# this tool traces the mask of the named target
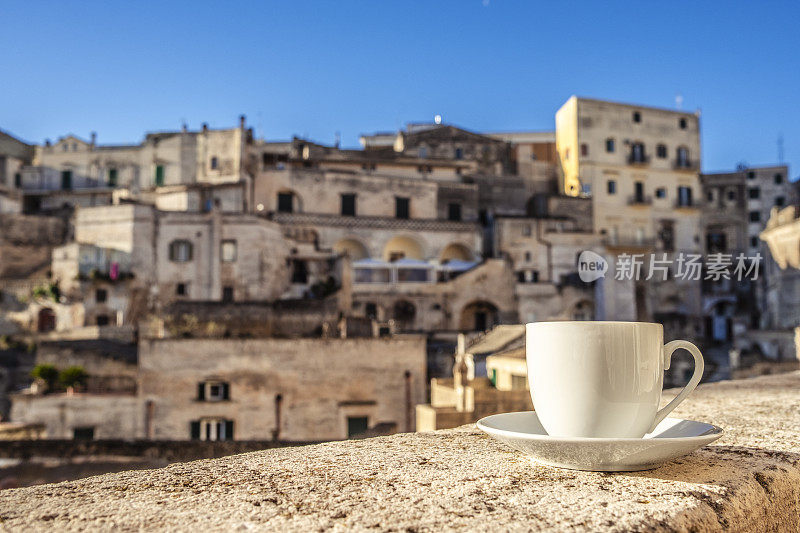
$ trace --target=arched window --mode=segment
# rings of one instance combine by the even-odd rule
[[[193,247],[190,241],[184,240],[175,240],[170,243],[169,248],[169,259],[174,262],[187,262],[192,260],[193,254]]]

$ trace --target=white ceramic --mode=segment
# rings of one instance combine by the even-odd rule
[[[663,344],[663,329],[662,324],[635,322],[564,321],[560,322],[540,322],[527,324],[526,348],[528,377],[534,407],[542,424],[549,435],[561,437],[640,438],[654,429],[696,386],[702,377],[704,365],[702,355],[695,345],[683,340]],[[694,355],[695,367],[693,377],[676,398],[659,410],[664,370],[669,368],[672,353],[681,347]]]
[[[649,469],[687,454],[718,439],[724,433],[719,427],[704,423],[667,417],[650,433],[641,438],[584,438],[552,437],[547,434],[534,411],[498,414],[486,417],[476,423],[479,428],[493,437],[528,455],[536,461],[545,465],[571,469],[598,471],[632,471]]]

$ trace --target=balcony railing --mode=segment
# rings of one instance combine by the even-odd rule
[[[380,229],[400,229],[414,231],[471,232],[477,230],[477,224],[470,222],[447,221],[434,219],[400,219],[389,217],[361,216],[345,216],[328,214],[306,213],[289,213],[275,212],[270,216],[274,221],[286,225],[303,225],[337,227]]]
[[[632,153],[628,156],[627,162],[631,165],[646,165],[650,163],[651,157],[648,155],[639,155]]]
[[[695,171],[699,169],[699,161],[695,160],[683,159],[677,159],[673,161],[673,169],[680,170]]]
[[[628,205],[639,205],[644,206],[652,204],[652,196],[637,195],[633,195],[628,198]]]

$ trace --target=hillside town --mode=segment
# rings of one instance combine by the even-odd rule
[[[560,320],[614,320],[662,322],[666,339],[691,338],[706,354],[706,381],[797,369],[800,316],[800,216],[797,184],[782,161],[755,167],[733,161],[729,169],[711,173],[701,171],[701,113],[572,97],[555,111],[552,131],[479,132],[437,118],[397,130],[362,134],[360,150],[295,138],[277,141],[257,138],[244,115],[230,128],[197,127],[146,133],[142,140],[124,145],[104,145],[97,133],[65,135],[33,145],[0,131],[0,438],[310,442],[456,427],[492,413],[531,408],[525,365],[524,323]],[[689,358],[676,357],[665,380],[667,386],[684,384],[693,371]],[[607,271],[587,282],[581,271],[582,254],[591,253]]]

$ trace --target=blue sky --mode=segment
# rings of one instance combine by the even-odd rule
[[[70,133],[85,137],[95,130],[101,143],[136,142],[148,131],[179,128],[183,120],[196,129],[205,121],[213,127],[232,127],[243,112],[260,137],[285,140],[294,134],[332,143],[338,130],[345,145],[357,145],[359,133],[397,129],[407,122],[430,120],[439,112],[446,122],[481,131],[553,129],[555,111],[571,94],[673,108],[676,94],[683,95],[683,109],[702,109],[703,168],[709,170],[732,168],[741,160],[753,165],[777,162],[777,137],[783,134],[785,162],[800,162],[800,39],[796,25],[800,17],[800,2],[530,2],[503,0],[304,2],[17,2],[5,0],[0,6],[0,127],[34,143]]]

